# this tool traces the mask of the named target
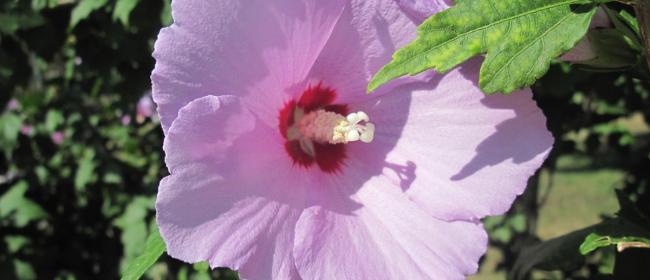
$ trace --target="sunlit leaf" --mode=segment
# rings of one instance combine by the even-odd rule
[[[117,2],[113,11],[113,20],[120,20],[120,21],[123,25],[128,26],[129,24],[129,17],[132,11],[136,6],[138,4],[139,0],[117,0]]]
[[[81,0],[73,10],[70,19],[70,27],[72,28],[76,26],[79,22],[85,19],[94,11],[98,9],[103,7],[109,0]]]
[[[418,36],[416,40],[395,53],[392,61],[381,69],[373,78],[368,86],[369,92],[391,80],[404,75],[414,75],[429,69],[434,69],[439,72],[445,72],[474,56],[486,53],[486,57],[481,69],[479,85],[484,92],[489,93],[501,92],[509,93],[517,89],[530,85],[547,72],[552,59],[569,50],[585,35],[596,7],[591,0],[501,0],[497,1],[475,0],[466,0],[459,2],[454,6],[427,19],[418,29]]]

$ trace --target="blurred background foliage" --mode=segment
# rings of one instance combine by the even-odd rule
[[[167,174],[163,160],[161,130],[151,106],[149,76],[154,64],[151,55],[154,41],[160,28],[171,23],[169,0],[5,0],[0,2],[0,159],[0,279],[115,279],[135,257],[142,253],[147,235],[156,231],[153,208],[158,180]],[[582,256],[578,248],[590,232],[615,236],[620,229],[634,228],[645,234],[650,223],[650,84],[637,70],[597,73],[564,63],[557,63],[533,88],[537,100],[548,118],[548,124],[557,140],[554,150],[541,171],[531,179],[527,190],[506,215],[488,218],[484,222],[490,233],[491,246],[475,279],[650,279],[648,250],[632,248],[619,252],[612,246]],[[144,276],[151,279],[236,279],[236,273],[225,269],[209,270],[205,263],[187,265],[164,256]]]

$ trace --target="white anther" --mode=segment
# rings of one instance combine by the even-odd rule
[[[333,137],[329,142],[334,144],[339,143],[346,143],[360,140],[365,143],[369,143],[373,140],[375,127],[374,124],[370,123],[368,115],[364,112],[361,111],[352,113],[346,116],[346,121],[341,121],[334,129]]]
[[[348,131],[347,131],[345,139],[349,142],[357,141],[360,139],[360,135],[358,131],[356,130],[350,130]]]
[[[371,143],[374,138],[375,125],[372,123],[367,123],[365,127],[365,131],[360,135],[360,140],[365,143]]]
[[[359,118],[358,114],[356,113],[351,113],[349,114],[348,114],[346,118],[349,123],[354,123],[358,122]]]
[[[369,122],[369,118],[366,113],[361,111],[349,114],[345,117],[336,113],[323,110],[318,110],[302,116],[299,120],[297,127],[288,129],[288,135],[289,139],[306,139],[322,143],[338,144],[340,143],[347,144],[348,142],[361,141],[365,143],[370,143],[374,137],[375,125]]]
[[[357,112],[358,119],[361,121],[369,122],[367,121],[369,121],[369,117],[365,112],[361,111]]]

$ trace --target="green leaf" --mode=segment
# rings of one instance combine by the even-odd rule
[[[70,28],[74,28],[80,21],[86,19],[93,11],[98,9],[104,6],[109,0],[81,0],[75,7],[72,11],[70,21]]]
[[[24,181],[20,181],[14,185],[6,192],[0,197],[0,218],[5,218],[14,211],[19,208],[26,190],[27,192],[28,184]]]
[[[566,234],[559,237],[555,238],[526,247],[520,253],[515,262],[511,272],[511,279],[526,279],[529,272],[534,269],[553,270],[571,270],[576,268],[585,258],[578,252],[578,248],[586,236],[602,225],[595,225]]]
[[[209,271],[210,267],[208,262],[202,261],[204,262],[200,262],[193,264],[193,268],[197,271],[203,271],[201,272]]]
[[[129,24],[129,17],[132,11],[136,6],[138,4],[139,0],[117,0],[117,2],[113,11],[113,20],[120,20],[124,26],[128,26]]]
[[[7,113],[0,115],[0,145],[7,158],[11,158],[13,150],[16,146],[18,137],[22,123],[22,119],[18,116],[12,113]]]
[[[30,15],[20,15],[4,14],[0,14],[0,30],[0,34],[12,34],[18,30],[32,28],[41,25],[45,23],[45,19],[40,15],[36,14]]]
[[[95,151],[91,149],[86,149],[82,157],[79,162],[78,169],[76,170],[74,182],[75,188],[77,190],[81,190],[85,188],[85,186],[93,180],[94,170],[96,166],[94,159],[95,155]]]
[[[650,249],[650,239],[642,237],[634,236],[625,236],[619,237],[604,235],[606,236],[601,235],[598,233],[593,233],[586,237],[586,238],[580,247],[581,254],[585,255],[600,248],[609,246],[613,245],[617,245],[618,250],[621,251],[627,248],[631,247],[646,248]]]
[[[167,26],[171,24],[173,21],[171,11],[171,0],[163,0],[163,8],[160,16],[161,22],[163,26]]]
[[[65,119],[62,112],[54,109],[52,109],[47,112],[45,122],[45,127],[47,131],[51,133],[56,131],[58,127],[64,123]]]
[[[147,197],[136,197],[130,202],[122,215],[115,220],[113,224],[122,230],[121,239],[124,249],[124,257],[123,262],[128,264],[133,259],[143,252],[145,242],[147,238],[147,227],[146,218],[149,210],[154,208],[154,199]]]
[[[388,81],[407,74],[415,75],[429,69],[444,73],[470,58],[483,53],[488,53],[481,68],[479,85],[484,92],[489,93],[501,92],[509,93],[519,88],[530,85],[547,72],[552,59],[569,50],[585,35],[596,6],[589,0],[465,0],[452,7],[427,19],[418,29],[418,36],[416,40],[395,53],[392,61],[381,69],[373,78],[368,86],[368,91],[372,91]]]
[[[0,218],[5,219],[3,218],[11,217],[15,225],[20,228],[25,226],[31,221],[47,217],[48,215],[41,207],[41,206],[24,196],[28,188],[28,184],[24,181],[20,181],[14,185],[5,193],[0,198]]]
[[[145,244],[145,248],[143,253],[132,261],[127,267],[125,271],[122,275],[121,279],[126,280],[132,280],[139,279],[159,258],[165,251],[165,246],[164,242],[161,237],[157,228],[152,231]]]
[[[581,254],[585,255],[597,249],[613,245],[618,245],[619,252],[628,247],[641,247],[650,248],[650,231],[647,229],[640,226],[633,220],[621,217],[621,213],[625,213],[625,205],[621,205],[621,212],[619,212],[619,218],[609,220],[602,223],[591,232],[583,241],[579,249]],[[642,223],[644,226],[646,223]]]

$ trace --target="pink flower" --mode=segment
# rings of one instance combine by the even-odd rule
[[[54,144],[55,143],[57,145],[61,145],[65,139],[65,135],[61,131],[57,131],[53,133],[52,133],[50,137]]]
[[[406,14],[412,17],[415,22],[419,24],[431,16],[454,5],[452,0],[394,0],[403,10]]]
[[[152,74],[153,93],[165,135],[164,150],[170,175],[161,180],[156,204],[158,225],[170,256],[189,262],[208,261],[212,267],[231,267],[248,279],[461,279],[476,272],[478,260],[486,251],[487,237],[479,218],[504,213],[548,154],[553,140],[545,125],[545,119],[527,90],[508,96],[485,96],[476,85],[478,66],[477,60],[425,82],[420,78],[401,78],[368,95],[364,93],[371,75],[389,61],[393,51],[414,39],[416,24],[390,0],[276,0],[221,0],[176,0],[172,5],[175,24],[162,30],[155,45],[156,66]]]
[[[23,124],[20,129],[20,131],[23,135],[30,136],[33,134],[34,130],[33,125]]]
[[[122,124],[122,125],[126,126],[130,124],[131,122],[131,116],[127,115],[125,115],[121,117],[120,120]]]
[[[139,123],[145,122],[146,118],[149,118],[153,116],[156,108],[154,103],[152,99],[151,92],[149,91],[143,95],[140,99],[137,104],[136,111],[136,121]]]
[[[11,111],[12,111],[16,110],[20,108],[20,103],[15,98],[11,98],[13,99],[10,99],[6,106],[6,110]]]

